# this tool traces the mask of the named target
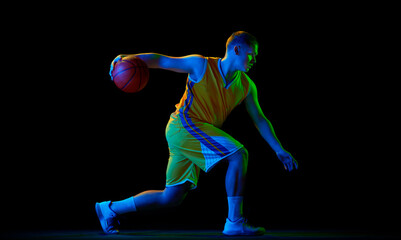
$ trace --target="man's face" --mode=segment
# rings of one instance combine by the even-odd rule
[[[251,68],[256,62],[256,57],[258,54],[258,46],[256,45],[253,47],[252,47],[245,45],[240,45],[242,46],[238,46],[238,55],[237,53],[238,59],[238,70],[245,72],[248,72]]]

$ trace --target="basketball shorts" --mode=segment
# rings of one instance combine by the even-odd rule
[[[208,172],[220,161],[241,149],[243,145],[237,141],[227,133],[216,127],[211,124],[191,119],[190,123],[186,122],[182,125],[182,119],[174,113],[171,116],[166,128],[166,138],[168,143],[170,155],[166,173],[166,187],[182,184],[188,181],[192,183],[192,189],[196,188],[198,182],[200,171]]]

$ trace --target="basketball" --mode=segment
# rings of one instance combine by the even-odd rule
[[[133,93],[141,91],[147,84],[149,79],[149,70],[145,62],[138,58],[134,56],[128,56],[121,59],[115,63],[114,68],[112,72],[113,80],[116,86],[121,90],[127,93]]]

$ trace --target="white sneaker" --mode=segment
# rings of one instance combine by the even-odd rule
[[[227,217],[223,233],[224,235],[235,236],[247,236],[264,235],[266,231],[263,227],[254,227],[247,224],[247,220],[243,217],[234,222],[230,221]]]
[[[116,228],[118,227],[120,223],[117,219],[117,214],[110,209],[111,200],[106,202],[96,203],[95,207],[97,215],[104,232],[107,234],[118,234],[119,232],[120,231]]]

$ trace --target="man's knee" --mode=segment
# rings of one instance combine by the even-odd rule
[[[167,204],[169,207],[177,207],[184,201],[185,197],[186,196],[176,196],[178,197],[175,197],[168,199]]]
[[[235,153],[229,157],[228,158],[228,162],[231,163],[231,162],[234,163],[239,164],[245,166],[247,166],[248,162],[248,152],[246,148],[244,147],[243,147]]]
[[[186,196],[190,189],[190,184],[188,184],[184,183],[184,184],[171,187],[166,187],[166,188],[163,192],[163,205],[167,206],[168,207],[176,207],[180,205],[184,200]]]
[[[244,147],[240,150],[238,151],[241,151],[242,155],[246,162],[247,160],[248,162],[248,150]]]

